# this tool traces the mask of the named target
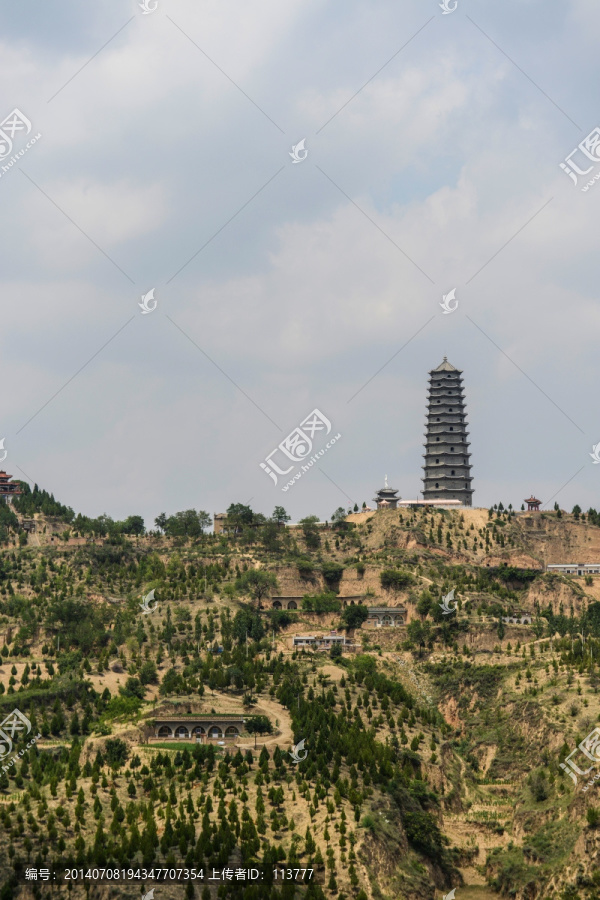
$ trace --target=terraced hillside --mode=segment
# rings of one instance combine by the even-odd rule
[[[26,870],[180,869],[264,868],[265,879],[252,886],[233,881],[156,884],[149,877],[114,885],[53,884],[51,897],[140,897],[155,887],[155,897],[324,897],[342,900],[439,899],[454,887],[457,900],[498,897],[599,898],[600,806],[588,781],[596,772],[594,754],[577,750],[573,760],[587,775],[574,782],[559,765],[600,722],[598,662],[600,658],[600,580],[547,575],[545,562],[598,560],[600,533],[595,512],[516,514],[509,509],[420,512],[390,511],[336,517],[328,526],[310,518],[291,528],[280,513],[268,520],[237,504],[232,508],[229,534],[205,534],[206,519],[192,511],[158,519],[152,532],[134,515],[124,522],[78,516],[37,489],[0,514],[0,718],[17,709],[22,717],[0,776],[0,899],[49,896],[49,885],[25,878]],[[155,719],[221,716],[243,717],[244,725],[234,739],[156,738]],[[346,637],[349,649],[293,649],[294,633],[325,637],[333,630]],[[368,607],[402,607],[404,625],[376,628],[368,620]],[[313,870],[312,882],[280,885],[271,873],[287,868]],[[526,615],[530,624],[506,624],[502,618]],[[24,520],[35,521],[35,532],[25,533]]]

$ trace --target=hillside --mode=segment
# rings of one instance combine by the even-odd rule
[[[0,899],[42,897],[48,885],[24,880],[26,867],[64,869],[181,867],[206,870],[255,866],[314,870],[314,883],[294,886],[296,896],[350,900],[434,900],[455,888],[457,900],[493,898],[600,898],[600,805],[582,776],[576,786],[559,765],[600,720],[600,579],[545,574],[548,562],[600,561],[600,529],[595,512],[523,514],[505,510],[358,513],[327,527],[309,519],[294,527],[241,512],[237,531],[222,535],[207,534],[200,515],[179,514],[149,534],[135,515],[123,523],[85,519],[37,490],[0,514],[0,718],[16,709],[31,722],[32,747],[17,731],[11,756],[24,751],[0,778]],[[156,898],[233,896],[292,897],[293,885],[270,884],[268,877],[255,886],[203,881],[159,885],[142,878],[130,884],[53,886],[52,897],[137,897],[156,887]],[[245,721],[235,741],[156,740],[153,718],[219,717]],[[345,635],[353,651],[293,650],[294,634],[328,635],[332,630]],[[394,607],[403,613],[404,625],[380,628],[365,620],[368,607]],[[530,615],[532,624],[504,624],[502,616]],[[452,591],[456,607],[445,616],[439,602]],[[594,765],[578,750],[574,760],[585,769]],[[297,758],[289,752],[302,741]]]

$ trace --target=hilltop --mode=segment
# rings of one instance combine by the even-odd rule
[[[327,526],[310,517],[292,528],[282,516],[252,518],[237,504],[228,534],[208,534],[205,514],[189,511],[166,518],[149,534],[137,515],[119,523],[77,515],[37,489],[0,512],[0,715],[18,708],[41,737],[8,772],[0,774],[1,900],[39,896],[39,886],[24,884],[24,867],[168,865],[206,868],[263,863],[315,869],[317,884],[296,887],[298,896],[364,900],[440,897],[455,886],[458,898],[599,898],[596,860],[600,845],[594,789],[573,784],[559,765],[600,719],[597,661],[600,657],[600,579],[548,574],[547,563],[600,560],[600,530],[595,512],[514,513],[511,509],[439,511],[389,510],[336,517]],[[235,744],[155,740],[154,717],[183,715],[234,715],[246,721]],[[345,635],[354,652],[293,650],[296,633],[328,634],[333,629]],[[370,606],[402,610],[403,626],[375,628],[366,618]],[[161,886],[161,897],[217,896],[214,885]],[[131,896],[131,886],[97,889],[99,896]],[[452,591],[456,610],[445,615],[439,602]],[[288,751],[302,740],[307,756],[298,763]],[[246,888],[245,896],[270,897],[271,887]],[[531,624],[505,624],[503,617],[528,614]],[[84,887],[74,886],[69,896],[85,897]]]

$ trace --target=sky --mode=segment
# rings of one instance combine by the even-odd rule
[[[475,506],[520,504],[532,492],[548,507],[600,507],[600,471],[591,455],[600,440],[598,400],[600,318],[597,239],[600,205],[600,146],[597,142],[600,21],[596,0],[443,0],[370,1],[272,0],[104,0],[103,4],[0,2],[0,221],[2,322],[0,438],[4,438],[4,469],[89,516],[142,514],[149,528],[159,513],[194,508],[220,513],[235,501],[268,515],[281,504],[295,521],[311,513],[327,520],[339,506],[369,504],[386,477],[404,499],[420,493],[428,374],[445,357],[464,374]]]

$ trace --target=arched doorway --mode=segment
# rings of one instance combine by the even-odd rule
[[[176,727],[175,736],[177,738],[189,738],[189,733],[187,727],[183,725]]]
[[[226,728],[225,735],[228,736],[236,736],[239,734],[238,729],[234,726],[231,725]]]
[[[297,609],[297,605],[296,601],[292,600],[288,602],[288,609]]]
[[[172,732],[170,727],[166,725],[163,725],[159,728],[158,733],[158,737],[163,737],[163,738],[172,736]]]
[[[192,733],[194,737],[202,737],[206,735],[205,729],[201,726],[197,726],[193,729]]]
[[[273,609],[278,609],[278,610],[282,608],[282,605],[280,601],[273,601]]]
[[[222,730],[219,726],[215,725],[211,726],[208,732],[208,736],[211,738],[219,738],[223,736]]]
[[[389,615],[384,615],[382,618],[382,625],[387,626],[391,626],[392,624],[392,617]]]

